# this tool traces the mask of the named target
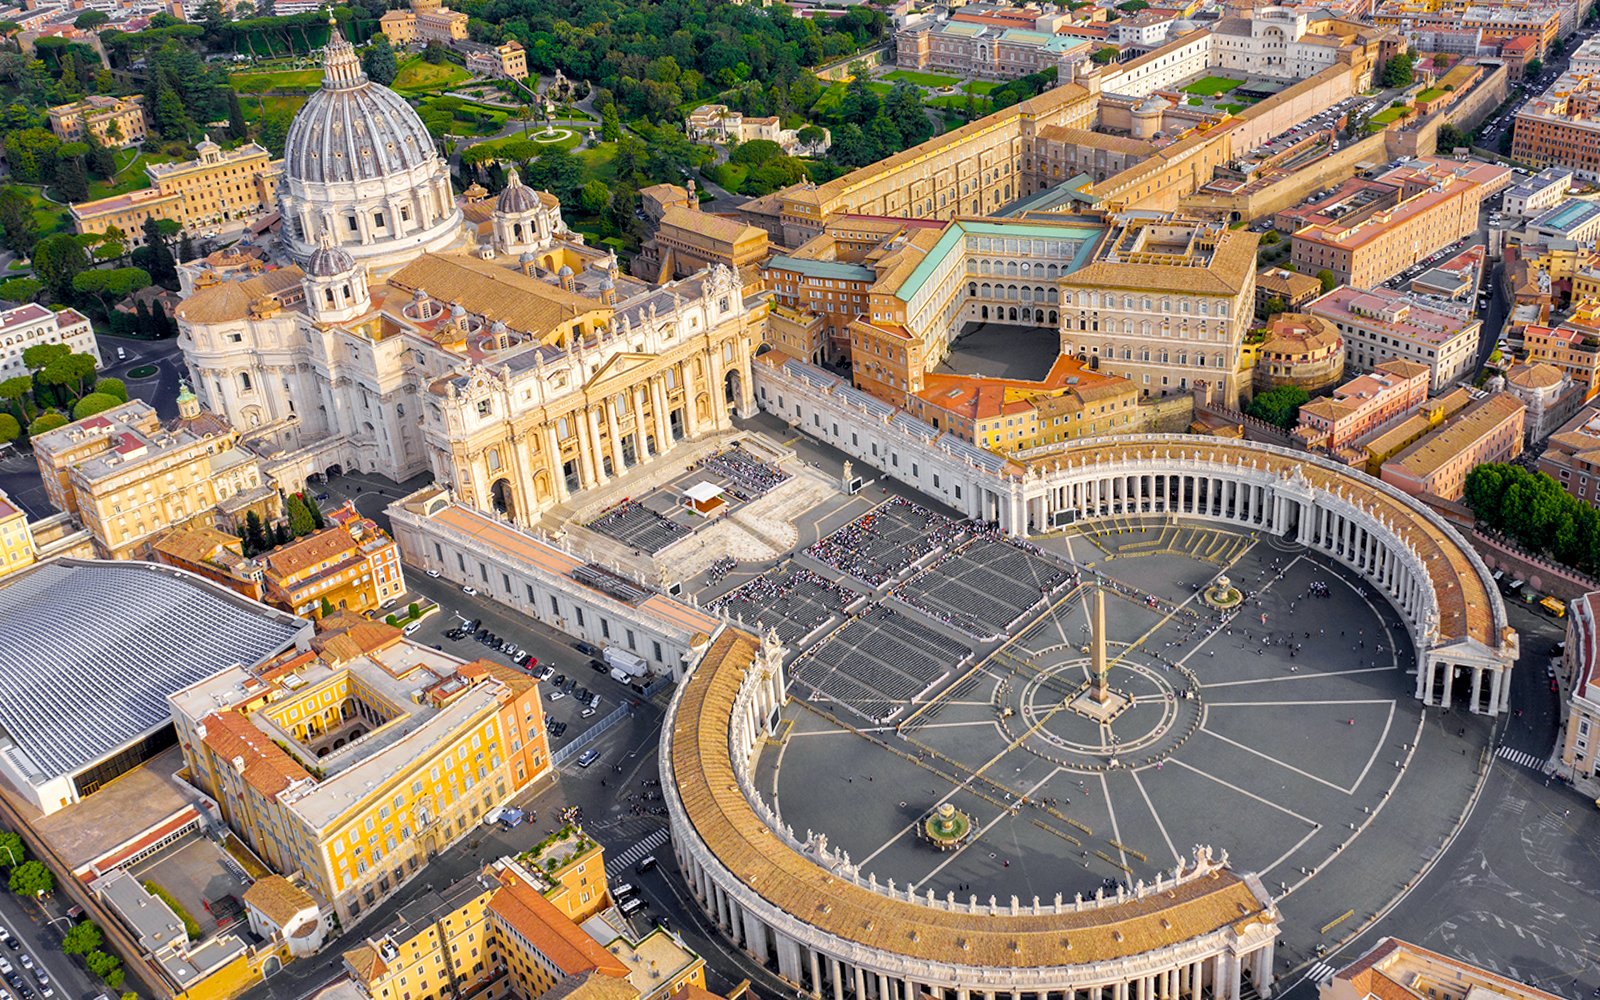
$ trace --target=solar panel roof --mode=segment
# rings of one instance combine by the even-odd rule
[[[33,568],[0,587],[0,726],[45,778],[74,773],[171,719],[167,695],[239,662],[253,665],[289,646],[306,622],[254,603],[192,575],[146,563],[61,560]]]

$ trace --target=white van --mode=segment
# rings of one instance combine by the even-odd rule
[[[420,629],[422,623],[419,621],[415,621],[406,625],[402,630],[404,635],[409,636],[413,634]]]
[[[632,914],[644,906],[644,902],[637,898],[622,903],[619,908],[622,913],[626,916]]]

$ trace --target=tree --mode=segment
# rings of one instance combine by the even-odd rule
[[[448,54],[443,45],[436,41],[429,41],[425,47],[422,54],[423,60],[434,65],[441,65],[448,61]]]
[[[1282,236],[1274,229],[1268,229],[1261,237],[1260,242],[1262,246],[1274,246],[1281,242]]]
[[[116,173],[115,153],[90,132],[86,137],[85,143],[87,147],[86,164],[89,174],[103,180],[108,179]]]
[[[1542,59],[1536,57],[1527,61],[1525,65],[1525,71],[1524,76],[1528,78],[1537,77],[1542,73],[1544,67]]]
[[[1467,147],[1471,145],[1472,135],[1450,123],[1445,123],[1438,128],[1437,135],[1437,147],[1442,152],[1447,152],[1459,147]]]
[[[23,842],[19,834],[11,831],[0,832],[0,864],[9,867],[19,865],[26,860],[26,852]]]
[[[110,20],[109,15],[101,11],[95,10],[87,10],[77,16],[74,22],[74,27],[87,31],[91,31]]]
[[[72,926],[63,936],[61,947],[63,952],[73,955],[85,956],[99,949],[103,942],[103,935],[99,927],[91,921],[86,920]]]
[[[53,361],[66,356],[71,353],[71,349],[68,345],[55,343],[33,345],[23,350],[23,357],[24,365],[32,371],[37,371],[44,368]]]
[[[611,193],[609,188],[602,181],[595,179],[585,183],[580,194],[580,202],[585,211],[597,215],[604,211],[609,203]]]
[[[266,530],[260,516],[254,511],[248,511],[246,519],[246,526],[243,538],[247,550],[245,555],[252,555],[266,550],[269,546]]]
[[[1091,61],[1098,65],[1106,65],[1116,61],[1120,53],[1118,49],[1110,46],[1106,46],[1095,51],[1091,56]]]
[[[1276,296],[1272,296],[1265,301],[1262,315],[1267,318],[1277,315],[1285,311],[1286,305],[1282,298]]]
[[[32,300],[43,288],[43,283],[34,278],[13,278],[0,282],[0,299],[12,302],[20,303]]]
[[[163,284],[176,280],[176,264],[166,231],[162,227],[159,220],[152,216],[143,222],[142,231],[145,242],[145,247],[149,252],[149,276],[154,283]]]
[[[290,494],[286,504],[288,519],[289,530],[297,538],[302,537],[315,531],[316,527],[313,517],[299,494]]]
[[[48,182],[54,175],[56,153],[62,142],[49,130],[38,126],[13,131],[5,137],[5,154],[14,179],[24,183],[39,184]]]
[[[16,417],[9,413],[0,412],[0,444],[7,444],[16,440],[21,435],[21,426]]]
[[[763,139],[755,139],[740,144],[729,153],[729,161],[736,164],[749,167],[759,166],[783,154],[782,148],[777,142]]]
[[[70,422],[62,413],[50,409],[38,417],[28,426],[28,433],[31,438],[66,425]]]
[[[33,382],[31,376],[22,375],[0,381],[0,396],[17,420],[25,423],[34,418],[31,409]]]
[[[30,257],[39,235],[39,228],[33,212],[32,203],[22,191],[12,186],[0,190],[0,229],[3,233],[4,246],[20,257]]]
[[[390,85],[398,74],[398,65],[394,51],[387,37],[380,32],[362,55],[362,63],[365,73],[373,82],[386,86]]]
[[[105,377],[97,380],[93,388],[94,393],[102,393],[113,396],[121,402],[128,402],[128,391],[123,380],[113,377]]]
[[[319,616],[323,618],[329,617],[335,613],[336,609],[328,597],[324,595],[321,599],[319,610]]]
[[[73,143],[61,147],[61,151],[74,150],[74,154],[58,155],[54,187],[57,194],[61,199],[71,202],[78,202],[86,200],[88,196],[88,178],[85,166],[85,158],[88,152],[87,144]],[[76,153],[81,148],[82,154]]]
[[[114,956],[100,950],[95,950],[85,955],[85,964],[93,974],[104,979],[113,971],[120,971],[120,961]]]
[[[237,91],[229,88],[228,130],[230,138],[240,140],[247,138],[249,134],[249,130]]]
[[[858,74],[847,84],[844,96],[840,105],[840,112],[845,121],[864,126],[880,113],[881,106],[877,96],[870,88],[868,76],[864,72]]]
[[[72,288],[80,294],[97,296],[103,312],[110,314],[110,300],[117,300],[150,286],[151,280],[149,273],[140,268],[130,267],[107,270],[94,269],[83,271],[73,277]]]
[[[309,494],[303,493],[300,496],[312,518],[315,529],[320,530],[326,527],[325,517],[315,497]]]
[[[81,420],[100,412],[114,408],[123,402],[116,397],[107,393],[92,392],[85,395],[73,406],[73,420]]]
[[[918,145],[932,136],[932,126],[918,89],[906,80],[896,81],[884,104],[884,113],[894,125],[904,146]]]
[[[1295,424],[1300,407],[1311,398],[1305,390],[1295,386],[1279,386],[1257,396],[1246,409],[1247,414],[1268,423],[1287,429]]]
[[[1413,82],[1414,76],[1414,57],[1409,52],[1396,55],[1385,63],[1382,73],[1382,82],[1385,87],[1396,88],[1409,86]],[[1539,60],[1529,60],[1528,69],[1532,73],[1532,65]]]
[[[1315,275],[1321,286],[1321,290],[1324,294],[1330,291],[1338,285],[1338,280],[1331,270],[1325,268],[1318,271]]]
[[[57,389],[77,400],[84,396],[95,374],[96,366],[94,357],[86,353],[71,353],[53,361],[38,373],[37,379],[40,383]]]
[[[608,103],[601,111],[601,139],[606,142],[614,142],[622,137],[622,125],[615,103]]]
[[[272,541],[275,546],[279,546],[287,544],[292,541],[292,537],[289,532],[287,525],[280,523],[275,525],[272,531]]]
[[[16,895],[37,898],[52,893],[54,886],[53,875],[44,864],[36,860],[29,860],[12,869],[8,882],[9,889]]]
[[[57,234],[39,240],[35,247],[33,261],[35,274],[43,281],[57,299],[64,301],[70,298],[74,277],[89,267],[89,262],[82,246],[73,235]]]

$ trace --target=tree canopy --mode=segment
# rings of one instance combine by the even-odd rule
[[[1257,395],[1247,407],[1245,412],[1251,416],[1282,428],[1294,427],[1300,407],[1311,398],[1305,390],[1295,386],[1280,386]]]
[[[1600,574],[1600,510],[1566,492],[1558,482],[1544,473],[1531,472],[1519,465],[1487,462],[1474,468],[1465,479],[1463,500],[1483,526],[1505,535],[1524,548],[1591,575]]]

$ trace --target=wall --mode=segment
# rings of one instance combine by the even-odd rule
[[[1125,433],[1185,433],[1194,418],[1194,401],[1192,395],[1185,394],[1173,397],[1141,400],[1138,405],[1134,424],[1126,429]]]
[[[1227,195],[1196,193],[1182,199],[1181,207],[1204,217],[1253,220],[1267,217],[1297,204],[1313,192],[1338,184],[1352,175],[1357,164],[1382,162],[1390,158],[1386,146],[1388,133],[1379,133],[1349,144],[1321,160],[1278,181],[1241,194]]]
[[[1469,542],[1480,554],[1491,569],[1503,569],[1508,577],[1520,578],[1541,594],[1553,595],[1563,600],[1570,600],[1600,589],[1600,582],[1543,558],[1531,555],[1511,546],[1508,542],[1494,538],[1475,528],[1463,533]]]

